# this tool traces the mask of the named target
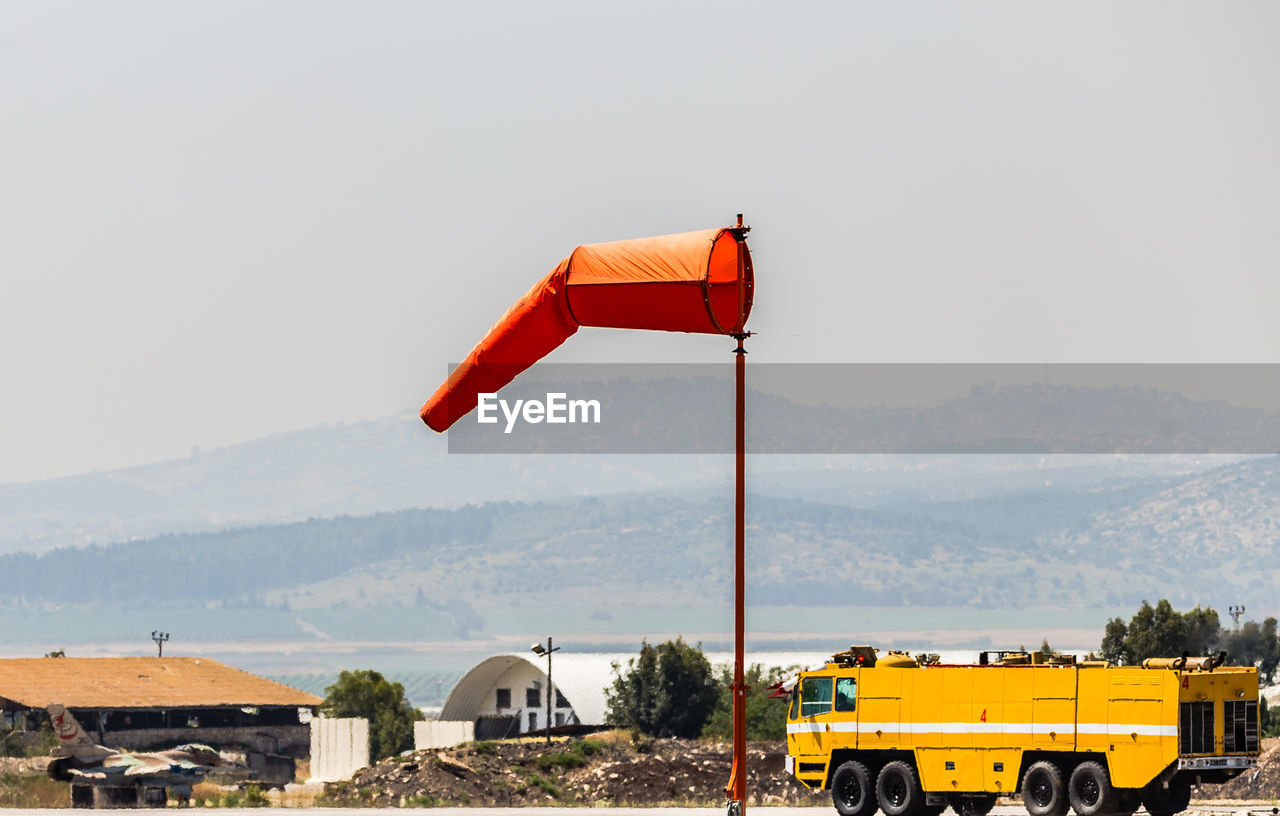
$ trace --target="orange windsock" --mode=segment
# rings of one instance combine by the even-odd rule
[[[479,393],[494,393],[574,334],[579,326],[639,329],[734,335],[742,333],[751,308],[754,278],[743,227],[707,230],[578,247],[504,314],[420,410],[422,420],[439,433],[476,407]]]

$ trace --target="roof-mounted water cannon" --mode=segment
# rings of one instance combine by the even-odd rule
[[[1051,652],[1047,653],[1038,650],[1033,652],[1022,650],[987,650],[979,653],[978,664],[983,666],[990,665],[1049,665],[1056,666],[1075,665],[1079,662],[1076,655],[1059,652]]]
[[[979,652],[979,665],[1029,665],[1031,661],[1031,654],[1023,650],[987,650]]]
[[[1141,666],[1145,669],[1160,669],[1189,672],[1194,671],[1200,671],[1211,672],[1225,663],[1227,655],[1226,651],[1221,651],[1216,655],[1205,656],[1192,658],[1187,651],[1179,658],[1149,658],[1142,661]]]
[[[844,668],[852,668],[856,667],[867,668],[874,667],[877,663],[877,651],[874,647],[867,645],[851,645],[848,650],[833,655],[829,662]]]

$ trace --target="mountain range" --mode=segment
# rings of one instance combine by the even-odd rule
[[[428,651],[507,648],[532,633],[557,632],[599,649],[628,649],[641,636],[681,633],[721,645],[730,622],[732,458],[720,454],[460,455],[408,416],[284,433],[170,462],[0,488],[0,623],[22,653],[76,643],[111,651],[161,623],[212,654],[216,642],[288,672],[340,668],[313,656],[378,642],[397,655],[413,644]],[[1280,549],[1274,546],[1280,512],[1280,460],[1271,455],[896,454],[752,455],[748,469],[748,598],[751,630],[771,648],[823,648],[858,631],[907,633],[917,642],[984,643],[1070,630],[1074,646],[1092,647],[1107,616],[1128,616],[1141,601],[1166,597],[1180,607],[1247,603],[1251,615],[1280,614]],[[282,663],[281,654],[312,655]]]
[[[448,440],[427,430],[415,416],[403,416],[280,433],[247,443],[193,452],[186,459],[27,483],[0,484],[0,553],[111,543],[152,536],[420,508],[446,508],[500,501],[560,501],[566,498],[660,491],[720,491],[732,472],[730,460],[717,453],[648,455],[633,436],[609,441],[630,452],[536,454],[451,454]],[[1106,484],[1113,479],[1184,474],[1230,458],[1188,455],[1177,451],[1219,450],[1251,452],[1253,447],[1226,444],[1241,428],[1254,444],[1280,425],[1273,413],[1216,402],[1197,402],[1151,389],[1024,386],[976,389],[962,397],[917,408],[811,406],[771,394],[751,394],[748,441],[771,453],[750,458],[752,489],[768,495],[794,495],[793,484],[806,484],[806,493],[837,504],[876,505],[891,497],[934,500],[1024,490],[1044,481]],[[676,404],[689,385],[624,381],[609,392],[623,407],[625,428],[643,427],[655,415],[690,438],[718,440],[728,434],[726,394],[712,387],[693,389],[700,401],[676,414],[653,407]],[[1102,438],[1096,421],[1120,430],[1117,439]],[[1109,454],[1052,453],[1101,448]],[[1110,455],[1109,445],[1141,454]],[[674,437],[653,441],[667,450]],[[1187,446],[1156,444],[1181,439]]]

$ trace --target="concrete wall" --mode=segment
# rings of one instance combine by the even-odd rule
[[[414,749],[443,748],[451,747],[475,740],[475,723],[468,721],[455,721],[427,720],[414,723]]]
[[[240,746],[259,752],[284,754],[297,757],[304,756],[312,739],[309,727],[304,725],[288,726],[256,726],[236,728],[199,727],[190,728],[107,730],[104,741],[107,746],[135,750],[172,748],[176,745],[195,742],[208,744],[217,748]]]
[[[317,716],[311,722],[311,746],[310,763],[311,781],[339,781],[349,779],[357,770],[370,765],[369,720],[362,718],[329,718]]]

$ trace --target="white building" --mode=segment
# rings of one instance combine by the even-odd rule
[[[532,653],[491,656],[471,669],[452,690],[441,711],[440,720],[475,722],[475,740],[510,737],[546,729],[547,691],[546,659]],[[613,663],[624,666],[635,654],[557,654],[553,657],[552,676],[554,680],[552,726],[602,726],[605,720],[606,690],[614,680]]]
[[[546,659],[530,653],[499,655],[487,658],[468,671],[452,690],[439,715],[441,721],[466,721],[474,723],[474,738],[478,740],[496,739],[543,731],[546,726]],[[607,691],[615,680],[614,663],[624,670],[637,653],[557,653],[553,656],[552,673],[555,694],[552,726],[603,726],[605,722]],[[747,653],[746,664],[758,663],[767,666],[821,665],[827,656],[818,653]],[[732,653],[708,652],[706,656],[716,672],[732,664]]]

